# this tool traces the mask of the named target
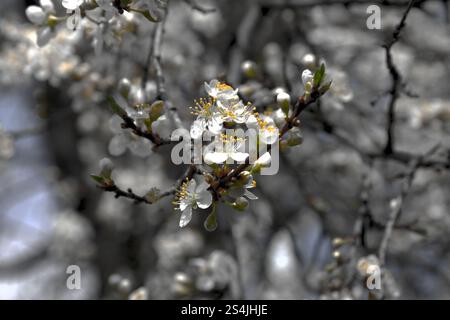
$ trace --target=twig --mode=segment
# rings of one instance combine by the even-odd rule
[[[145,138],[149,140],[157,147],[168,144],[170,144],[174,141],[162,139],[160,136],[151,132],[144,131],[139,127],[137,126],[132,118],[125,114],[121,115],[121,117],[124,122],[121,125],[123,129],[128,129],[126,128],[132,129],[133,133],[141,137]]]
[[[420,167],[420,164],[426,156],[430,156],[438,149],[438,145],[431,149],[427,153],[412,160],[410,164],[410,168],[403,182],[402,189],[400,194],[397,198],[392,201],[396,201],[391,204],[391,209],[382,239],[380,245],[378,253],[380,264],[381,267],[385,264],[386,254],[387,249],[390,238],[391,238],[394,227],[402,211],[402,205],[411,187],[413,180],[418,168]]]
[[[165,14],[161,22],[157,24],[152,36],[153,38],[151,49],[151,57],[152,63],[155,69],[156,75],[157,94],[157,98],[165,102],[169,109],[172,118],[177,128],[184,128],[183,124],[177,112],[177,107],[172,106],[167,96],[165,85],[165,80],[161,62],[162,45],[163,41],[163,37],[165,30],[165,24],[167,19],[168,13],[168,6],[165,10]]]
[[[140,196],[133,192],[131,188],[128,188],[126,191],[120,188],[112,181],[111,184],[103,185],[98,185],[99,188],[107,192],[113,192],[116,198],[124,197],[133,200],[135,204],[144,203],[149,204],[153,204],[154,202],[144,196]],[[190,165],[189,167],[180,179],[178,179],[174,186],[163,192],[156,195],[158,201],[163,198],[175,194],[176,190],[178,189],[185,179],[191,179],[197,171],[195,165]]]
[[[394,149],[394,129],[396,120],[395,113],[395,105],[401,91],[404,87],[402,77],[394,63],[391,50],[393,46],[399,39],[401,32],[405,26],[405,22],[409,13],[415,2],[415,0],[410,0],[409,4],[406,10],[403,15],[401,20],[394,31],[392,39],[384,46],[386,54],[386,62],[391,78],[392,84],[389,93],[391,94],[391,98],[389,102],[387,113],[387,141],[384,150],[384,154],[391,154]]]

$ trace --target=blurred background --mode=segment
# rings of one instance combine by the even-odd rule
[[[162,191],[174,184],[187,168],[170,163],[170,145],[153,151],[150,144],[120,128],[120,120],[107,108],[106,97],[117,92],[118,81],[126,76],[136,88],[136,99],[143,94],[151,101],[156,98],[156,71],[144,72],[156,24],[133,12],[116,16],[102,29],[85,16],[75,32],[61,23],[52,39],[43,48],[36,45],[37,26],[26,19],[25,9],[40,2],[4,0],[0,2],[0,299],[366,299],[450,299],[450,290],[450,71],[449,2],[440,0],[418,1],[411,11],[399,42],[391,50],[403,83],[396,104],[396,149],[409,155],[425,155],[429,165],[418,165],[390,238],[383,267],[382,289],[371,294],[365,285],[364,264],[379,264],[379,249],[394,200],[400,196],[411,169],[410,158],[382,155],[386,137],[386,114],[390,98],[391,76],[386,64],[386,53],[382,45],[389,41],[409,1],[391,1],[381,6],[381,30],[369,30],[366,25],[368,1],[350,1],[204,0],[151,1],[157,15],[167,8],[162,56],[167,95],[187,127],[194,120],[188,111],[194,99],[205,95],[201,84],[215,78],[224,79],[261,110],[275,106],[276,88],[285,88],[294,97],[301,94],[301,72],[314,60],[324,60],[334,85],[316,106],[301,115],[303,143],[282,153],[279,174],[259,177],[255,193],[260,199],[251,202],[246,213],[219,206],[219,228],[213,232],[204,231],[201,213],[184,229],[178,227],[179,214],[174,211],[170,196],[152,205],[136,204],[98,189],[89,175],[99,173],[99,160],[107,156],[115,163],[115,183],[142,195],[154,186]],[[81,267],[81,290],[71,290],[66,287],[68,265]],[[53,0],[57,17],[66,13],[59,0]]]

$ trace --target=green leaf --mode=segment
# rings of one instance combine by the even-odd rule
[[[107,99],[111,109],[113,112],[114,113],[122,118],[126,117],[127,115],[126,111],[118,104],[112,96],[108,96],[108,98]]]
[[[217,220],[216,207],[214,203],[213,205],[212,212],[209,214],[204,223],[204,226],[206,230],[211,232],[217,229]]]
[[[164,107],[164,102],[160,100],[157,100],[152,104],[150,108],[150,112],[149,117],[152,122],[156,121],[163,113]]]
[[[92,174],[89,176],[97,183],[103,185],[105,181],[105,178],[102,176],[100,176]]]
[[[330,88],[332,83],[332,81],[331,81],[327,83],[321,87],[320,86],[319,93],[322,95],[326,93]]]
[[[313,80],[314,88],[318,88],[323,80],[325,75],[325,67],[324,63],[322,63],[319,69],[315,72]]]
[[[157,18],[152,16],[149,10],[144,10],[132,8],[130,8],[130,11],[133,11],[139,13],[145,17],[145,18],[151,22],[158,22],[158,20]]]

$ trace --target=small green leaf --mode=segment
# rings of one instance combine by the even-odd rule
[[[322,63],[319,69],[315,72],[313,80],[314,86],[314,88],[318,88],[323,80],[324,79],[325,71],[325,67],[324,63]]]
[[[99,184],[103,185],[105,181],[105,178],[104,177],[92,174],[90,176],[93,180]]]
[[[113,112],[114,113],[122,118],[127,116],[127,114],[125,110],[118,104],[112,96],[109,96],[107,99],[111,109]]]
[[[144,10],[132,8],[130,8],[130,11],[133,11],[139,13],[145,17],[145,18],[151,22],[158,22],[158,20],[157,18],[152,16],[149,10]]]
[[[150,107],[150,112],[149,117],[152,122],[157,120],[163,113],[164,106],[164,102],[160,100],[156,100]]]
[[[322,95],[326,93],[330,88],[332,84],[332,81],[331,81],[327,83],[321,87],[320,86],[319,93]]]
[[[212,212],[209,214],[204,223],[204,226],[206,230],[211,232],[217,229],[217,220],[216,207],[214,203],[213,205]]]

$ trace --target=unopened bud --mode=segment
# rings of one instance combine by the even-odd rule
[[[119,93],[124,97],[127,98],[129,94],[131,89],[131,85],[130,81],[126,78],[122,78],[119,83],[118,86]]]
[[[303,143],[303,137],[299,128],[293,128],[289,131],[287,141],[287,145],[291,147],[299,145]]]
[[[312,81],[314,76],[313,77],[313,73],[308,69],[305,69],[302,73],[302,82],[305,87],[306,87],[307,83]]]
[[[305,54],[302,58],[302,61],[303,65],[310,69],[314,69],[316,66],[317,60],[315,55],[310,53],[307,53],[309,54]]]
[[[41,7],[33,5],[27,7],[25,13],[28,19],[34,24],[38,25],[42,25],[44,22],[46,18],[46,14]]]
[[[244,61],[241,66],[241,69],[244,75],[248,78],[255,78],[257,74],[257,66],[255,62],[246,60],[248,61]]]
[[[311,93],[312,91],[312,86],[313,88],[311,81],[308,81],[305,85],[305,93]]]
[[[262,167],[269,167],[271,163],[271,156],[269,152],[265,152],[261,157],[256,160],[253,166],[252,171],[252,172],[259,173]]]
[[[129,300],[147,300],[148,298],[148,293],[146,288],[144,287],[140,287],[132,292],[129,296]]]
[[[243,197],[240,197],[236,199],[236,200],[233,204],[233,208],[239,211],[243,211],[247,208],[249,203],[247,199]]]
[[[289,94],[285,92],[282,92],[277,95],[277,103],[282,110],[287,117],[289,113],[290,101],[290,96]]]
[[[251,173],[248,171],[243,171],[239,176],[239,183],[243,184],[244,185],[248,183],[252,177]]]
[[[104,158],[100,160],[99,164],[101,171],[101,176],[106,178],[110,178],[111,176],[111,174],[114,168],[114,165],[112,161],[108,158]]]

